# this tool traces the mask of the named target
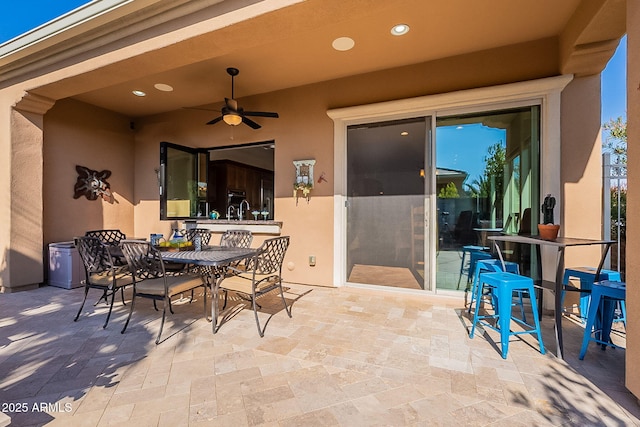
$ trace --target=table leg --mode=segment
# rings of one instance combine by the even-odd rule
[[[538,279],[540,280],[541,285],[539,289],[539,294],[540,296],[537,302],[538,310],[538,317],[540,321],[542,320],[544,301],[544,289],[542,285],[543,281],[542,279],[543,275],[542,264],[541,249],[541,245],[536,245],[535,248],[536,252],[537,268]],[[534,272],[531,272],[532,277]]]
[[[564,247],[558,247],[558,257],[555,281],[555,296],[554,294],[555,306],[554,314],[555,322],[555,332],[557,352],[557,357],[563,360],[563,346],[562,323],[562,294],[563,284],[562,284],[564,265]]]
[[[218,314],[219,308],[218,310],[219,297],[218,299],[219,284],[223,276],[220,276],[213,281],[211,289],[212,291],[212,331],[214,335],[218,329]]]
[[[599,277],[601,272],[607,255],[609,250],[612,245],[613,244],[609,243],[607,244],[606,244],[601,256],[601,259],[597,268],[597,269],[594,282],[598,282],[600,281],[600,277]]]

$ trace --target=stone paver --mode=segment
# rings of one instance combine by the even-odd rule
[[[213,336],[210,323],[202,318],[201,295],[191,304],[182,300],[174,305],[175,315],[168,315],[161,345],[153,344],[161,316],[146,299],[138,301],[127,333],[119,333],[130,307],[117,302],[108,328],[101,329],[107,306],[87,304],[79,322],[72,321],[84,291],[43,287],[37,290],[0,296],[0,410],[11,417],[13,426],[59,425],[64,426],[315,426],[463,425],[472,426],[640,425],[638,402],[624,387],[624,350],[590,348],[584,361],[577,360],[583,330],[579,323],[564,321],[566,361],[554,357],[552,317],[543,317],[543,334],[548,352],[542,356],[533,337],[512,338],[507,359],[503,361],[496,347],[497,333],[480,329],[475,339],[468,339],[469,317],[464,309],[464,298],[420,295],[372,289],[328,288],[288,284],[287,299],[293,306],[291,320],[282,309],[278,297],[270,295],[260,300],[263,323],[273,313],[264,338],[259,338],[251,309],[240,310]]]

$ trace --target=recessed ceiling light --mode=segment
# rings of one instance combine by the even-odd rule
[[[406,34],[409,31],[410,27],[406,24],[398,24],[394,26],[393,26],[391,30],[391,34],[398,36]]]
[[[332,47],[336,50],[341,51],[347,51],[353,48],[355,44],[354,40],[348,37],[340,37],[335,39],[332,43]]]
[[[170,92],[173,91],[173,87],[167,84],[159,83],[155,84],[154,87],[158,90],[166,92]]]
[[[146,96],[146,93],[140,90],[133,90],[132,93],[137,96],[139,97],[143,97]]]
[[[407,136],[409,133],[406,131],[404,131],[399,135],[403,136]]]

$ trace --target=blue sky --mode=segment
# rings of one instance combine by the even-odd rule
[[[615,53],[605,69],[602,73],[602,121],[603,123],[612,118],[614,119],[621,116],[626,118],[626,61],[627,39],[625,35],[622,40]]]
[[[86,0],[4,0],[2,6],[2,12],[0,15],[0,44],[41,25],[78,7],[90,2]]]

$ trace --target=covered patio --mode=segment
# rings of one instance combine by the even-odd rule
[[[437,139],[428,137],[443,127],[480,122],[497,112],[511,118],[506,149],[513,165],[529,164],[506,213],[538,212],[544,194],[557,196],[561,237],[602,238],[601,90],[600,75],[624,34],[628,36],[629,211],[635,211],[638,153],[640,4],[623,0],[548,0],[518,5],[506,0],[470,5],[464,1],[278,0],[101,0],[61,20],[0,47],[0,223],[3,229],[0,251],[0,395],[16,425],[246,425],[428,425],[432,423],[486,425],[637,425],[640,383],[638,327],[637,219],[631,214],[628,223],[629,344],[626,350],[589,351],[584,361],[577,360],[583,331],[580,324],[565,320],[565,360],[555,357],[552,318],[545,312],[543,336],[548,353],[543,356],[529,340],[513,340],[507,360],[501,360],[492,331],[469,339],[457,258],[452,257],[456,290],[438,287],[438,247]],[[117,304],[107,330],[101,328],[106,308],[98,305],[91,316],[72,322],[83,292],[48,287],[48,244],[71,240],[91,229],[121,229],[127,236],[167,235],[209,210],[209,202],[195,198],[209,179],[191,179],[188,195],[167,200],[162,158],[167,143],[200,153],[247,145],[273,149],[272,176],[259,188],[271,215],[281,235],[291,235],[292,248],[284,261],[294,319],[276,313],[263,340],[257,338],[251,312],[242,310],[215,335],[200,314],[201,304],[181,305],[167,326],[167,339],[157,347],[152,343],[160,318],[150,305],[140,304],[137,323],[122,336],[120,329],[128,308]],[[407,122],[420,127],[419,153],[396,171],[418,183],[418,192],[401,194],[405,203],[417,198],[420,228],[413,232],[413,208],[384,215],[370,209],[382,226],[372,233],[372,216],[354,217],[350,204],[360,193],[350,182],[374,184],[378,181],[349,176],[349,129]],[[361,263],[350,255],[371,252],[371,247],[393,252],[414,270],[419,289],[391,292],[350,274]],[[109,197],[90,200],[73,196],[79,166],[109,176]],[[214,121],[236,101],[243,109],[280,114],[278,120],[259,120],[262,128]],[[314,162],[316,174],[310,197],[297,197],[297,162]],[[417,244],[404,237],[359,245],[363,236],[378,238],[402,217]],[[601,252],[593,249],[567,254],[566,266],[595,265]],[[372,184],[364,197],[396,196]],[[187,203],[191,212],[168,215],[169,205]],[[243,69],[236,87],[225,71],[229,66]],[[389,30],[398,24],[410,25],[411,31],[400,37]],[[333,44],[349,35],[355,43],[350,51]],[[389,175],[387,179],[405,191],[404,182]],[[263,231],[254,244],[271,235]]]
[[[469,317],[458,298],[401,294],[380,290],[318,287],[287,284],[286,298],[293,306],[293,319],[276,312],[262,340],[257,334],[251,310],[243,310],[213,335],[210,324],[201,318],[201,304],[175,304],[176,315],[170,317],[164,342],[157,346],[154,342],[159,316],[145,300],[136,306],[137,321],[122,335],[120,330],[128,309],[118,302],[108,328],[102,329],[106,305],[87,309],[91,314],[73,322],[83,289],[66,290],[52,287],[5,295],[1,298],[0,322],[3,332],[0,347],[0,401],[14,409],[9,415],[14,425],[78,426],[83,425],[233,426],[254,425],[304,426],[405,425],[516,425],[529,426],[640,425],[640,410],[633,395],[624,387],[625,351],[609,349],[601,351],[592,344],[583,362],[577,359],[583,328],[575,322],[565,321],[565,361],[554,357],[552,316],[543,316],[543,337],[549,352],[542,356],[531,338],[512,339],[508,359],[502,359],[495,345],[496,333],[478,333],[472,341],[468,336]],[[270,306],[268,298],[261,303],[267,312]]]

